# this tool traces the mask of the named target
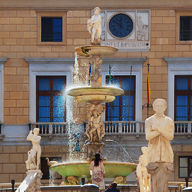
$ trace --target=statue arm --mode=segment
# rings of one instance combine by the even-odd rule
[[[152,130],[152,128],[151,124],[149,120],[146,120],[145,123],[145,128],[146,136],[146,140],[148,140],[148,141],[155,138],[156,137],[160,135],[160,133],[158,131],[154,130]]]
[[[162,135],[163,136],[167,139],[170,140],[172,140],[174,136],[174,123],[171,119],[168,126],[168,129],[160,129],[159,131]]]
[[[32,130],[28,133],[30,134],[27,136],[27,141],[31,141],[33,139],[33,135]]]

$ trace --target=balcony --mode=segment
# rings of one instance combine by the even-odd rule
[[[106,121],[105,123],[104,121],[106,135],[120,135],[118,134],[125,135],[134,135],[137,137],[145,134],[145,129],[144,122],[142,121]],[[29,124],[29,130],[34,129],[32,128],[38,127],[40,130],[40,135],[45,136],[62,136],[67,135],[68,125],[66,122],[60,123],[51,123],[47,122],[49,123],[35,123]],[[192,121],[175,121],[175,136],[178,135],[183,136],[181,135],[191,136],[192,134]],[[85,126],[84,132],[86,129],[87,123],[86,125],[86,122],[84,128]],[[1,125],[0,127],[0,132],[1,130]]]
[[[31,130],[35,128],[39,128],[40,130],[40,135],[43,136],[63,136],[67,134],[67,130],[68,124],[66,122],[60,123],[51,123],[53,122],[49,123],[50,122],[46,123],[40,123],[39,122],[35,123],[29,124],[29,130]]]

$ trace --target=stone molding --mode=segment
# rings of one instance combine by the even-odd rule
[[[73,59],[75,58],[25,58],[26,61],[30,64],[73,64],[75,60]]]
[[[35,123],[36,121],[36,76],[61,76],[65,75],[66,77],[66,87],[72,85],[72,79],[73,67],[74,59],[72,58],[25,58],[25,59],[29,64],[29,73],[30,93],[30,100],[29,98],[30,107],[29,112],[30,110],[29,120],[31,123]],[[69,97],[66,97],[66,103],[70,104],[70,101]],[[67,119],[68,119],[70,115],[68,112],[67,115]],[[72,106],[72,105],[73,104],[69,105]]]
[[[4,87],[3,89],[4,85],[4,64],[7,60],[7,58],[3,57],[1,58],[0,59],[0,122],[3,122],[3,115],[4,117],[3,112],[4,104],[3,106],[4,101],[3,103],[4,98],[3,93],[4,95]]]
[[[139,57],[137,58],[104,58],[103,60],[103,64],[101,65],[102,77],[102,84],[105,85],[106,79],[106,77],[109,73],[109,65],[111,65],[111,75],[130,75],[131,65],[132,67],[132,75],[135,75],[136,77],[136,86],[135,111],[135,121],[142,121],[142,71],[144,60],[145,62],[147,58],[145,57]]]
[[[103,61],[104,66],[106,64],[118,64],[116,63],[121,64],[143,64],[144,62],[145,60],[146,62],[147,57],[139,57],[135,58],[104,58]]]
[[[192,57],[165,57],[163,58],[168,64],[168,103],[168,116],[174,119],[174,93],[175,75],[192,75]]]
[[[55,0],[53,4],[53,0],[47,0],[45,5],[43,0],[26,1],[24,0],[9,0],[11,1],[4,0],[0,0],[0,8],[31,8],[40,9],[38,8],[45,9],[54,9],[63,10],[68,8],[73,9],[91,9],[96,6],[94,1],[89,1],[89,3],[85,0],[74,0],[70,1],[66,0],[61,1],[59,0]],[[167,8],[165,9],[172,8],[170,9],[177,8],[184,8],[188,9],[192,6],[192,2],[187,0],[173,0],[175,1],[167,0],[156,1],[148,0],[144,0],[146,1],[140,0],[135,0],[137,1],[129,0],[126,1],[122,0],[118,0],[118,5],[116,0],[111,1],[109,6],[109,2],[105,0],[100,0],[97,4],[97,6],[104,8],[124,8],[122,9],[129,8],[133,8],[131,7],[138,8],[150,8],[154,7],[159,8]]]

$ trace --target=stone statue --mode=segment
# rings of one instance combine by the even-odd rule
[[[97,8],[94,8],[94,15],[90,18],[92,19],[88,19],[87,23],[87,27],[89,32],[91,35],[91,43],[94,44],[98,44],[100,43],[100,39],[102,30],[101,23],[101,18],[100,11],[101,11],[99,7],[95,7]]]
[[[105,133],[104,125],[102,121],[102,114],[103,114],[105,110],[105,106],[102,104],[94,105],[93,103],[88,109],[88,127],[86,131],[86,135],[87,135],[89,141],[92,142],[101,142],[103,137],[104,137]]]
[[[156,113],[150,117],[146,119],[145,123],[146,135],[146,139],[149,141],[148,146],[148,162],[147,169],[149,174],[151,174],[151,191],[154,192],[168,192],[168,175],[172,170],[173,172],[173,151],[170,142],[174,137],[174,123],[172,119],[164,115],[164,113],[167,107],[167,102],[163,99],[156,99],[153,103],[153,109]]]
[[[26,166],[27,170],[31,170],[40,169],[40,162],[41,152],[41,148],[40,144],[41,136],[37,135],[39,134],[39,128],[34,128],[32,132],[32,130],[30,131],[28,136],[27,137],[27,141],[31,141],[32,143],[32,148],[28,153],[28,158],[26,162]]]
[[[148,163],[148,148],[146,147],[142,147],[141,150],[143,154],[139,157],[139,164],[137,166],[136,172],[137,178],[139,185],[140,192],[150,192],[151,190],[151,176],[147,171],[147,167],[146,167]]]
[[[137,18],[137,29],[138,27],[137,34],[137,39],[141,41],[148,40],[148,25],[145,25],[142,20],[142,18],[143,17],[139,16]]]

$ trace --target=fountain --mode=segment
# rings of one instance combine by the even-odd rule
[[[67,90],[67,94],[76,98],[76,102],[81,102],[89,104],[87,112],[87,116],[88,122],[86,131],[86,135],[88,138],[84,145],[87,149],[87,155],[88,159],[82,161],[68,162],[56,163],[50,167],[50,169],[57,172],[64,177],[73,176],[81,178],[90,178],[89,167],[90,161],[96,152],[102,154],[104,143],[102,140],[105,134],[105,130],[104,125],[102,121],[102,116],[105,110],[105,103],[112,102],[115,98],[117,96],[124,94],[124,92],[121,88],[109,86],[101,86],[101,72],[102,56],[106,56],[115,54],[118,50],[116,48],[107,46],[100,46],[101,26],[101,20],[100,15],[95,15],[90,19],[88,21],[88,29],[91,34],[91,45],[79,47],[78,46],[75,50],[74,79],[74,83],[78,84],[79,80],[79,65],[81,64],[84,66],[89,66],[89,73],[87,81],[88,85],[84,85],[71,88]],[[104,164],[107,178],[112,178],[120,176],[125,177],[132,173],[136,168],[136,163],[120,162],[108,161],[104,161]]]

